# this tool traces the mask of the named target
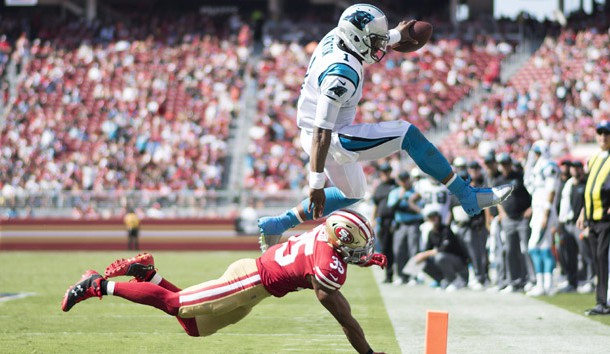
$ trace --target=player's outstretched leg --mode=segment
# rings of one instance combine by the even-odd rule
[[[106,268],[105,273],[106,278],[110,278],[124,275],[127,276],[133,276],[132,281],[141,282],[151,282],[173,292],[179,292],[181,289],[165,279],[158,274],[154,265],[154,259],[152,255],[147,253],[143,253],[127,259],[123,258],[115,261]]]
[[[262,217],[258,219],[258,224],[260,232],[259,242],[261,247],[261,251],[265,252],[268,247],[278,243],[282,235],[285,231],[302,223],[307,220],[313,220],[313,211],[307,211],[310,201],[307,197],[296,207],[291,209],[280,215],[274,216]],[[323,215],[324,217],[335,211],[353,204],[361,199],[350,198],[346,197],[337,187],[324,188],[326,199]]]
[[[181,318],[177,316],[179,307],[179,288],[161,278],[161,285],[145,282],[131,282],[119,283],[108,281],[97,272],[93,270],[88,270],[77,283],[70,287],[65,294],[62,303],[62,311],[67,312],[77,303],[92,297],[96,296],[100,298],[105,295],[112,295],[122,297],[133,302],[155,307],[175,317],[189,336],[200,336],[195,318]],[[118,264],[128,260],[122,259],[116,261],[109,266],[110,270],[106,272],[113,276],[126,275],[134,275],[126,271],[121,271],[122,267],[118,267]],[[133,260],[139,256],[128,259]],[[150,259],[152,263],[152,255]]]
[[[459,200],[467,214],[471,216],[478,214],[484,209],[498,204],[505,200],[512,193],[514,186],[507,184],[490,188],[477,188],[470,186],[469,182],[465,181],[453,172],[449,163],[436,147],[428,140],[422,134],[417,127],[411,125],[407,131],[403,140],[402,147],[413,159],[421,170],[444,184]]]
[[[97,297],[102,298],[102,291],[101,283],[104,279],[99,273],[93,270],[88,270],[82,275],[81,279],[75,284],[67,289],[62,302],[62,311],[67,312],[77,303],[92,297]]]
[[[141,253],[134,257],[128,258],[129,259],[122,258],[115,261],[106,268],[105,273],[105,277],[110,278],[120,276],[133,276],[137,282],[149,281],[155,275],[154,258],[151,254],[145,253]]]

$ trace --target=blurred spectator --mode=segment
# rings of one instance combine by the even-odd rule
[[[125,216],[123,220],[127,230],[127,236],[128,240],[127,249],[130,250],[139,250],[139,237],[140,221],[133,209],[129,209]]]
[[[501,233],[495,234],[496,240],[496,247],[500,249],[496,251],[496,262],[498,267],[506,269],[506,279],[501,278],[497,286],[501,289],[506,288],[505,292],[513,292],[522,291],[528,282],[533,283],[535,279],[535,273],[531,259],[528,253],[528,241],[530,236],[531,196],[524,185],[523,174],[513,169],[512,158],[508,153],[503,153],[497,156],[501,174],[497,182],[514,184],[515,188],[510,197],[497,207],[499,212],[498,218],[501,225]],[[505,259],[499,258],[502,253]]]
[[[457,238],[448,226],[443,223],[441,214],[438,210],[432,209],[427,210],[426,217],[433,225],[428,237],[424,250],[413,257],[418,263],[425,262],[424,272],[433,278],[441,287],[448,291],[452,291],[465,287],[468,281],[468,269],[467,265],[468,257],[466,252]]]
[[[580,238],[583,231],[576,226],[576,221],[580,212],[584,205],[584,196],[586,184],[586,176],[583,165],[580,161],[568,162],[569,170],[574,173],[572,177],[566,181],[561,192],[560,209],[558,217],[559,223],[558,227],[559,243],[558,253],[564,258],[564,270],[566,277],[566,283],[557,290],[563,293],[577,291],[579,284],[578,285],[579,262],[583,265],[581,270],[585,277],[583,286],[587,284],[591,286],[594,274],[591,251],[589,245]]]
[[[468,284],[471,289],[480,290],[484,288],[488,282],[488,259],[486,246],[489,233],[486,227],[486,217],[484,212],[477,215],[470,217],[464,212],[456,199],[452,204],[452,209],[453,223],[456,227],[453,230],[457,237],[461,240],[470,260],[475,276]],[[467,164],[467,171],[460,172],[466,178],[471,177],[471,186],[478,187],[483,187],[484,180],[480,164],[474,160]]]
[[[241,209],[236,219],[235,218],[236,231],[238,234],[251,235],[255,235],[259,233],[257,222],[258,217],[259,217],[257,209],[259,207],[254,200],[249,200],[247,205]]]
[[[388,207],[392,209],[394,214],[393,219],[395,229],[393,233],[393,252],[397,278],[393,281],[395,285],[405,284],[416,279],[410,279],[409,275],[403,273],[403,269],[411,258],[420,251],[420,247],[421,235],[420,226],[423,222],[423,217],[421,214],[421,209],[417,202],[422,198],[413,188],[413,184],[409,172],[403,171],[398,176],[397,182],[398,186],[391,190],[387,200]],[[388,261],[388,268],[391,266]]]
[[[393,224],[394,218],[394,209],[388,205],[388,197],[391,191],[397,186],[396,182],[392,177],[392,167],[387,163],[383,163],[378,167],[380,183],[373,192],[372,199],[375,208],[373,213],[376,233],[381,245],[381,252],[386,256],[388,263],[386,270],[386,276],[383,283],[391,283],[393,279],[394,269],[394,250],[393,252],[394,238]]]

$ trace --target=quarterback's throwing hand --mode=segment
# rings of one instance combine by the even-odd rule
[[[324,189],[311,189],[309,199],[310,197],[310,203],[308,207],[308,212],[313,212],[313,218],[314,220],[322,217],[324,209],[326,199]]]
[[[401,33],[401,42],[407,42],[415,45],[419,44],[417,40],[411,37],[411,32],[410,34],[411,29],[417,21],[413,19],[412,20],[406,21],[402,21],[394,28],[397,30]]]
[[[379,253],[375,253],[369,261],[362,266],[367,267],[369,267],[373,265],[376,265],[383,269],[387,266],[387,259],[385,255]]]

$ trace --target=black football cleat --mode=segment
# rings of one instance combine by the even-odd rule
[[[82,276],[81,280],[74,285],[67,289],[62,302],[62,311],[67,312],[77,303],[92,297],[97,297],[102,298],[101,282],[104,278],[97,272],[93,270],[89,270]]]

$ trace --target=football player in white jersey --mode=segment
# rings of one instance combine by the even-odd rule
[[[454,174],[448,162],[433,144],[429,142],[417,128],[406,121],[388,121],[371,124],[353,124],[358,103],[362,96],[363,76],[363,63],[372,64],[379,62],[386,53],[387,46],[406,41],[417,44],[413,38],[400,38],[415,21],[399,23],[396,28],[389,30],[386,15],[375,6],[363,4],[349,6],[342,14],[337,26],[322,39],[311,57],[298,102],[297,123],[301,130],[301,142],[304,149],[310,156],[309,197],[296,207],[280,215],[260,218],[258,223],[261,233],[261,249],[276,243],[284,231],[305,221],[322,217],[336,210],[350,205],[362,199],[366,190],[366,180],[360,161],[378,160],[401,150],[407,151],[422,171],[446,185],[451,192],[456,195],[467,213],[476,214],[483,209],[502,202],[512,191],[512,186],[506,185],[494,188],[475,189]],[[325,189],[326,176],[334,186]]]
[[[559,178],[560,173],[558,165],[550,158],[549,146],[545,141],[539,140],[534,143],[527,159],[524,178],[525,187],[532,196],[532,216],[530,221],[531,233],[528,249],[536,274],[536,286],[526,293],[531,296],[550,295],[553,291],[553,282],[552,273],[555,266],[555,259],[551,250],[553,240],[552,229],[557,225],[558,219],[556,205],[560,183]]]
[[[449,225],[451,218],[451,196],[445,185],[432,178],[427,178],[420,181],[417,192],[420,196],[419,203],[423,206],[422,213],[424,216],[431,210],[437,211],[440,215],[442,225]],[[420,225],[421,237],[421,249],[424,249],[428,239],[428,236],[434,225],[427,219]]]

